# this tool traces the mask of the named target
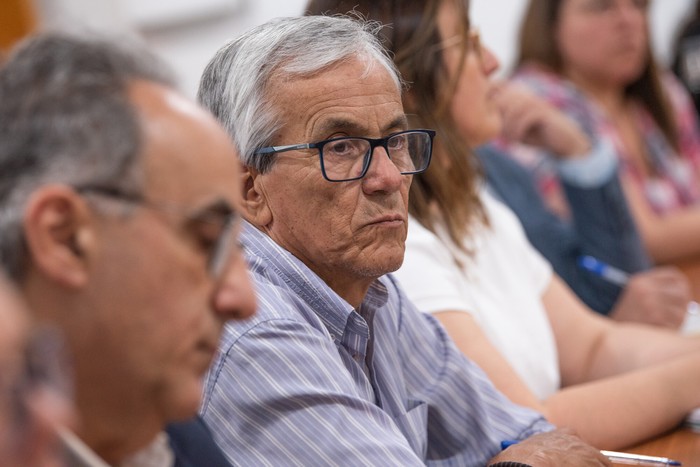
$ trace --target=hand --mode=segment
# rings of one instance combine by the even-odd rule
[[[534,467],[589,467],[612,466],[611,462],[596,449],[584,442],[569,429],[559,429],[548,433],[538,434],[507,448],[489,462],[491,463],[512,461],[528,464]]]
[[[588,153],[591,147],[589,139],[576,123],[550,104],[531,93],[521,86],[502,82],[499,86],[495,99],[502,115],[503,124],[502,137],[509,141],[519,142],[543,148],[557,157],[567,158]]]
[[[661,267],[633,275],[630,279],[610,315],[615,321],[627,321],[638,322],[677,329],[681,326],[685,318],[688,303],[691,299],[690,285],[686,277],[677,269],[673,267]]]

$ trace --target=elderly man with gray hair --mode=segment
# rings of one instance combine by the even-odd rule
[[[415,309],[388,273],[402,265],[406,233],[408,190],[413,176],[429,167],[434,131],[409,128],[401,103],[401,78],[374,35],[373,25],[340,17],[304,17],[272,20],[223,47],[205,69],[198,98],[222,122],[237,144],[244,168],[242,177],[245,226],[242,239],[258,292],[259,313],[249,321],[227,324],[217,360],[208,375],[202,414],[227,456],[243,465],[524,465],[607,465],[599,453],[570,434],[555,431],[539,414],[515,405],[497,392],[483,373],[459,352],[437,321]],[[500,453],[501,441],[509,439],[522,441]]]

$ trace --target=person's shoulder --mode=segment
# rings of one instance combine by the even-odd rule
[[[321,329],[323,325],[314,311],[301,295],[286,287],[266,281],[255,281],[257,307],[255,314],[247,319],[226,322],[220,344],[220,349],[226,351],[247,335],[278,329],[282,332],[286,328],[292,327],[297,328]]]

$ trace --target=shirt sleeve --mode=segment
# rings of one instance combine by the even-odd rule
[[[559,160],[556,163],[559,175],[563,181],[581,188],[596,188],[601,186],[613,177],[617,176],[617,158],[611,143],[604,140],[598,140],[593,145],[590,152],[582,157]]]
[[[423,401],[428,407],[428,435],[429,439],[426,465],[436,465],[483,466],[501,450],[501,442],[510,439],[523,440],[534,434],[554,428],[540,414],[528,408],[514,404],[495,388],[487,375],[458,349],[443,327],[434,316],[424,313],[417,313],[414,306],[394,282],[400,297],[401,308],[398,352],[402,357],[406,386],[413,398]]]

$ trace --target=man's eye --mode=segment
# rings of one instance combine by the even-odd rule
[[[331,142],[326,149],[326,152],[333,154],[335,156],[352,156],[356,155],[362,151],[358,148],[361,144],[360,142],[353,140],[344,140],[340,141]]]
[[[393,150],[400,150],[405,148],[407,144],[407,136],[405,135],[400,135],[392,138],[388,141],[388,147]]]
[[[196,231],[196,237],[198,244],[203,251],[207,253],[212,253],[222,233],[222,227],[220,224],[208,222],[199,222]]]

